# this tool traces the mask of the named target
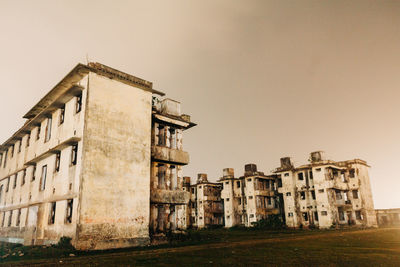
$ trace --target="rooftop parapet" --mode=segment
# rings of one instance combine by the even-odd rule
[[[180,117],[182,115],[181,112],[181,106],[180,102],[168,98],[161,100],[161,110],[160,110],[162,114],[176,116],[176,117]]]

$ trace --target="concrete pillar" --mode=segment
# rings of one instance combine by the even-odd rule
[[[177,170],[177,189],[182,190],[183,188],[183,177],[182,166],[176,166]],[[190,184],[190,179],[189,182]]]
[[[166,164],[165,182],[165,184],[164,189],[169,190],[171,190],[171,170],[170,166],[172,165]]]
[[[171,148],[170,132],[170,128],[169,126],[165,126],[164,130],[165,140],[165,145],[166,147]]]
[[[181,129],[177,129],[176,131],[177,147],[178,150],[183,150],[183,131]]]

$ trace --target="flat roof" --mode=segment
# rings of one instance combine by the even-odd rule
[[[27,134],[34,127],[38,120],[42,119],[45,115],[44,113],[48,112],[57,107],[57,101],[64,98],[65,94],[73,95],[83,89],[78,90],[80,86],[75,84],[91,71],[99,75],[110,78],[149,92],[163,96],[165,95],[163,92],[153,89],[153,83],[120,71],[96,62],[97,63],[89,63],[87,65],[79,63],[35,105],[22,117],[29,120],[24,125],[7,140],[2,144],[0,144],[0,151],[5,151],[12,144],[21,139],[23,135]]]
[[[100,63],[95,62],[91,62],[86,65],[79,63],[51,90],[32,108],[23,116],[23,118],[30,119],[34,117],[38,114],[57,98],[61,94],[64,92],[61,90],[67,86],[77,82],[85,75],[91,72],[107,77],[111,79],[115,79],[119,81],[138,88],[163,96],[166,95],[160,91],[154,90],[152,82],[150,82],[107,66]]]

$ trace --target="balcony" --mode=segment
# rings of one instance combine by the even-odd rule
[[[351,200],[338,199],[337,201],[336,199],[336,206],[344,208],[352,208],[352,204]]]
[[[152,145],[151,151],[151,155],[153,159],[165,162],[169,162],[178,164],[183,165],[187,165],[189,162],[189,153],[186,152],[181,150],[173,149],[167,147],[161,146]]]
[[[153,189],[152,191],[151,189],[150,197],[151,203],[170,204],[175,204],[179,205],[188,204],[189,202],[190,197],[190,193],[186,191],[180,190],[171,190]]]
[[[259,196],[271,196],[271,197],[275,195],[274,191],[272,190],[261,190],[255,189],[254,191],[254,195]]]

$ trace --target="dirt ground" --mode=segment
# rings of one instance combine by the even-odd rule
[[[27,261],[10,262],[4,263],[16,266],[47,266],[68,265],[113,266],[117,265],[134,266],[197,266],[212,265],[219,266],[223,265],[246,266],[256,265],[267,266],[292,266],[296,265],[305,266],[364,266],[368,265],[377,266],[400,266],[400,228],[385,228],[381,229],[320,231],[308,231],[292,232],[286,235],[272,234],[264,237],[258,233],[256,238],[247,239],[241,235],[242,240],[228,239],[221,242],[215,242],[179,247],[151,249],[134,251],[116,251],[87,255],[83,254],[72,257],[39,259]]]

